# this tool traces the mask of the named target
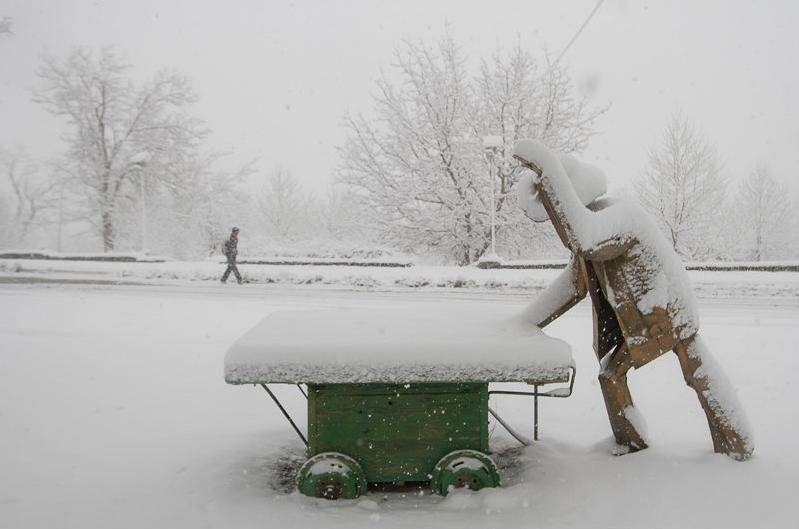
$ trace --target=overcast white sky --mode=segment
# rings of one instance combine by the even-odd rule
[[[369,112],[375,76],[390,63],[393,46],[403,37],[438,38],[446,26],[475,60],[518,39],[534,53],[545,46],[557,54],[590,12],[596,0],[550,1],[322,1],[240,0],[231,2],[147,0],[2,0],[0,16],[12,16],[14,35],[0,39],[0,146],[26,145],[35,155],[48,155],[59,149],[59,123],[30,101],[30,89],[36,82],[34,72],[42,52],[64,56],[75,45],[120,47],[143,76],[167,65],[188,73],[200,98],[195,111],[213,131],[212,147],[234,151],[241,160],[258,157],[264,170],[281,161],[311,186],[326,187],[338,158],[334,148],[342,142],[341,117],[347,112]],[[644,167],[647,149],[657,138],[669,116],[678,108],[695,120],[717,147],[731,177],[743,176],[758,161],[767,161],[775,175],[793,185],[799,162],[799,43],[794,26],[799,18],[799,1],[659,1],[607,0],[564,59],[579,86],[592,87],[590,97],[597,104],[611,103],[584,157],[607,170],[613,188],[625,184]]]

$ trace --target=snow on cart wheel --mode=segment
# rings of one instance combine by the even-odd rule
[[[431,485],[433,492],[442,495],[447,495],[450,487],[459,488],[468,488],[475,491],[488,487],[496,487],[500,485],[500,480],[496,465],[490,457],[478,451],[472,450],[456,450],[443,457],[435,466],[432,474]]]
[[[297,488],[304,494],[308,496],[329,499],[354,499],[366,492],[367,485],[364,472],[359,464],[352,457],[336,452],[325,452],[312,457],[299,469]]]

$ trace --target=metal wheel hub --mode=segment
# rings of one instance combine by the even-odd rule
[[[321,498],[330,499],[332,500],[341,498],[344,493],[344,484],[338,478],[323,478],[316,483],[315,490],[315,496]]]
[[[449,492],[450,488],[466,488],[475,491],[488,487],[496,487],[500,485],[499,475],[495,464],[490,457],[478,451],[472,450],[456,450],[443,457],[434,468],[431,481],[431,488],[434,493],[445,495]]]
[[[326,452],[317,455],[309,459],[299,470],[297,486],[302,493],[308,496],[333,500],[338,499],[354,499],[366,492],[367,485],[363,471],[358,463],[350,457],[340,453]]]

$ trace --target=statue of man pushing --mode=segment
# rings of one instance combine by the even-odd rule
[[[599,379],[615,441],[630,452],[647,448],[627,382],[629,368],[640,368],[669,350],[676,354],[686,383],[695,390],[707,419],[715,451],[739,460],[750,459],[754,447],[744,414],[724,375],[699,336],[699,319],[691,286],[682,262],[646,213],[633,203],[598,198],[605,193],[605,178],[601,171],[569,156],[558,156],[536,141],[524,140],[517,144],[513,156],[530,171],[518,183],[520,205],[530,219],[538,222],[550,220],[563,244],[572,254],[568,267],[526,310],[525,316],[529,322],[544,328],[589,294],[593,306],[594,348],[601,365]]]

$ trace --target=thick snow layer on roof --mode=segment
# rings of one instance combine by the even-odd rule
[[[583,204],[560,157],[541,143],[531,140],[522,140],[515,146],[514,154],[541,167],[543,175],[541,181],[560,218],[565,219],[570,248],[575,253],[589,254],[610,241],[624,242],[634,239],[640,242],[630,252],[629,272],[627,276],[636,278],[638,309],[646,315],[655,307],[663,307],[667,309],[674,324],[683,328],[684,337],[688,337],[698,329],[699,319],[691,284],[682,262],[650,216],[635,203],[623,200],[606,201],[594,211]],[[609,302],[613,303],[612,292],[608,292]],[[531,185],[528,192],[532,194],[533,190]]]
[[[569,346],[563,341],[549,337],[521,317],[462,308],[445,312],[429,309],[422,305],[414,309],[280,311],[269,315],[235,342],[228,351],[225,360],[225,378],[228,383],[365,383],[375,382],[398,383],[489,381],[554,381],[566,378],[573,363]]]

